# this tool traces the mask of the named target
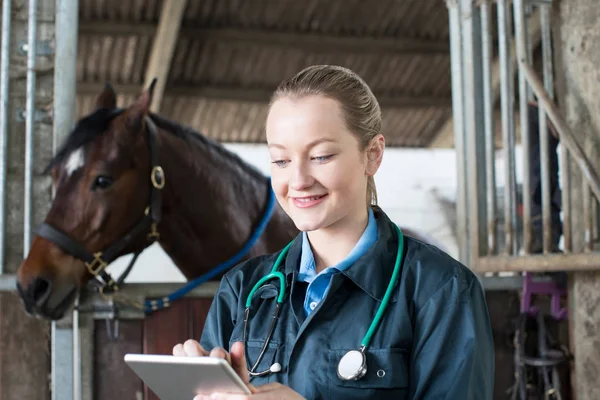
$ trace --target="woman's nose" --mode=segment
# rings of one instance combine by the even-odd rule
[[[293,170],[290,182],[290,186],[293,190],[297,191],[301,191],[309,187],[314,183],[314,179],[312,175],[308,166],[301,164],[296,164],[293,168]]]

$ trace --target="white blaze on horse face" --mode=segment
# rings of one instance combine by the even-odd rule
[[[65,169],[68,176],[70,176],[76,171],[84,165],[85,161],[83,148],[79,148],[71,153],[65,165]]]

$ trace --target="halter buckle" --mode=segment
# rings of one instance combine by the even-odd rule
[[[160,233],[158,232],[156,222],[152,222],[151,227],[151,232],[147,234],[147,239],[151,241],[156,241],[160,240]]]
[[[108,298],[112,295],[119,290],[119,287],[113,279],[110,279],[107,283],[99,288],[99,292],[102,297]]]
[[[102,252],[98,252],[93,254],[94,258],[91,263],[85,263],[86,266],[91,275],[95,276],[94,277],[98,276],[99,272],[106,268],[108,265],[102,258]]]
[[[153,186],[157,189],[160,190],[164,188],[166,182],[165,179],[164,171],[161,166],[154,166],[152,170],[150,178]]]

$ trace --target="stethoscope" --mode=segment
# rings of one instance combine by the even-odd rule
[[[251,290],[246,300],[246,306],[244,320],[243,340],[248,371],[250,376],[255,377],[279,372],[283,369],[279,363],[274,363],[269,369],[259,372],[255,371],[263,357],[273,333],[285,295],[286,286],[284,274],[278,270],[292,243],[291,241],[281,252],[275,262],[270,273],[259,280]],[[246,343],[247,325],[249,318],[251,302],[254,294],[266,282],[273,279],[278,279],[280,287],[276,302],[276,306],[267,336],[257,359],[252,367],[248,366],[248,356]],[[349,351],[340,359],[337,369],[338,377],[343,380],[359,380],[367,373],[366,351],[386,309],[393,290],[399,277],[404,245],[404,237],[400,229],[396,226],[398,234],[398,248],[393,273],[382,301],[373,320],[358,349]]]

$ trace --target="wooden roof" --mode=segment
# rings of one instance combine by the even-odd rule
[[[389,146],[426,147],[451,115],[451,83],[447,9],[444,1],[436,0],[248,0],[190,0],[186,1],[132,0],[81,0],[80,5],[77,76],[78,84],[78,111],[80,115],[89,111],[96,95],[107,81],[116,87],[121,105],[132,101],[152,75],[160,78],[157,110],[166,116],[193,127],[218,141],[263,143],[267,101],[278,82],[311,64],[338,64],[352,69],[364,78],[378,98],[382,107],[386,140]]]

